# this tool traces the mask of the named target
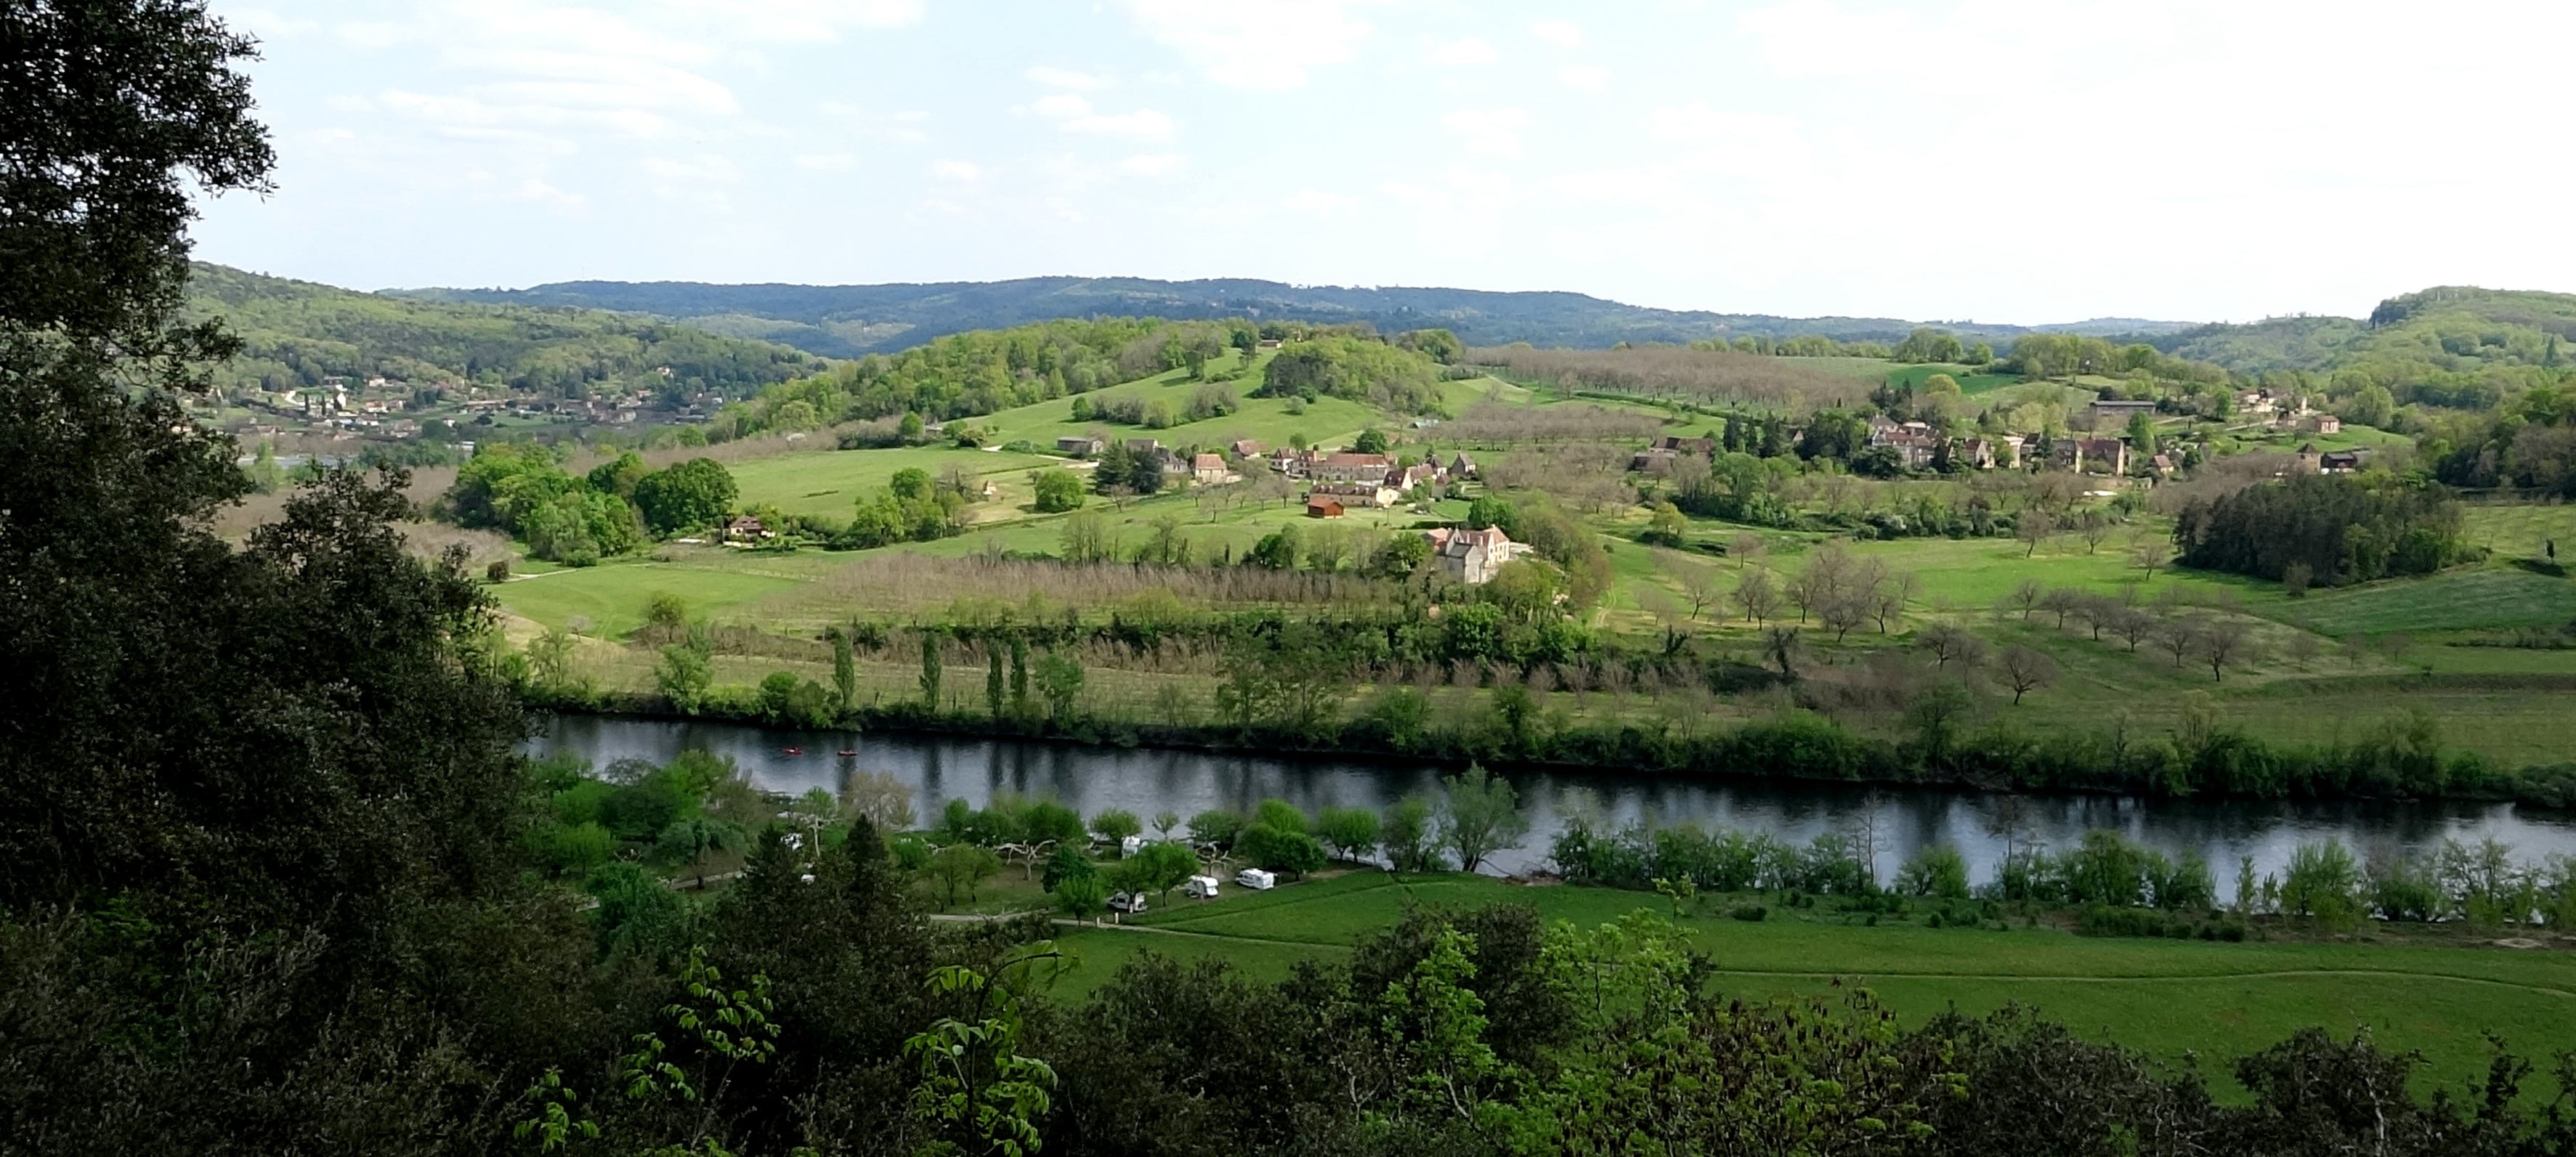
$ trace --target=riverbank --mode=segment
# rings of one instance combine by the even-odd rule
[[[1942,843],[1962,850],[1974,880],[1992,879],[2007,849],[2033,843],[2071,848],[2092,831],[2108,829],[2175,859],[2196,851],[2216,867],[2221,897],[2232,895],[2234,865],[2249,857],[2263,874],[2283,871],[2299,843],[2332,839],[2370,857],[2430,853],[2449,841],[2508,844],[2520,860],[2576,854],[2576,815],[2493,802],[2184,798],[2069,792],[2002,793],[1931,784],[1878,784],[1752,776],[1691,777],[1633,768],[1506,765],[1532,829],[1522,846],[1497,857],[1495,872],[1541,871],[1557,837],[1578,812],[1608,825],[1758,832],[1792,844],[1868,830],[1883,842],[1876,872],[1884,882],[1920,847]],[[663,764],[699,749],[731,761],[762,789],[798,796],[815,789],[839,794],[860,771],[890,776],[910,790],[917,815],[931,817],[953,798],[979,808],[1005,797],[1053,798],[1088,816],[1113,808],[1147,818],[1168,809],[1185,818],[1211,808],[1249,815],[1264,798],[1285,799],[1312,813],[1334,806],[1382,810],[1411,794],[1437,798],[1455,764],[1431,758],[1087,744],[968,732],[808,730],[659,715],[583,714],[553,715],[528,750],[602,768],[624,758]]]
[[[2576,762],[2500,769],[2472,754],[2439,752],[2392,733],[2328,745],[2271,745],[2225,729],[2160,737],[2127,733],[2032,735],[2001,723],[1954,734],[1931,724],[1910,742],[1861,735],[1807,711],[1712,731],[1578,725],[1501,703],[1474,726],[1432,727],[1420,712],[1383,695],[1375,707],[1348,723],[1307,729],[1113,720],[1082,716],[1057,721],[1035,713],[970,713],[931,710],[916,702],[856,706],[801,721],[807,728],[1016,739],[1128,750],[1152,748],[1222,755],[1269,755],[1487,766],[1565,773],[1651,773],[1711,782],[1789,780],[1893,787],[1941,787],[1970,791],[2036,791],[2178,799],[2433,801],[2503,802],[2552,810],[2576,810]],[[530,695],[531,706],[544,710],[615,717],[714,721],[773,727],[798,725],[791,700],[749,694],[714,694],[687,713],[657,695]]]

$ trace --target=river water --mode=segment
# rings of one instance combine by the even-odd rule
[[[729,758],[762,789],[799,795],[815,787],[838,792],[852,771],[891,772],[917,790],[916,809],[926,822],[952,797],[979,807],[1000,791],[1055,798],[1085,815],[1121,807],[1147,821],[1166,808],[1184,817],[1215,807],[1248,813],[1262,798],[1280,797],[1310,812],[1327,805],[1382,807],[1413,791],[1437,793],[1439,777],[1456,769],[1428,762],[1283,758],[1172,750],[1099,748],[1014,739],[771,729],[737,724],[568,715],[555,717],[528,749],[534,754],[570,753],[599,768],[624,757],[666,762],[684,750],[701,749]],[[2518,861],[2576,854],[2576,814],[2504,804],[2173,800],[2093,795],[2023,795],[2030,837],[2052,847],[2069,847],[2088,829],[2107,828],[2173,856],[2196,847],[2209,859],[2222,896],[2232,893],[2238,857],[2251,855],[2259,873],[2279,872],[2297,843],[2338,838],[2367,859],[2491,837],[2511,845]],[[1865,823],[1879,834],[1876,869],[1883,880],[1925,843],[1950,843],[1962,850],[1978,883],[1991,879],[2004,846],[1988,829],[2001,795],[1936,788],[1878,788],[1795,780],[1709,780],[1611,773],[1517,772],[1510,775],[1534,824],[1524,847],[1495,856],[1491,869],[1507,873],[1541,868],[1572,790],[1588,790],[1614,822],[1681,823],[1765,833],[1798,844],[1828,832],[1853,833]]]

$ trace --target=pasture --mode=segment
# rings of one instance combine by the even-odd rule
[[[990,480],[1006,493],[998,502],[980,508],[997,513],[1006,510],[1012,499],[1027,500],[1026,472],[1063,463],[1054,457],[989,450],[961,449],[946,445],[863,450],[797,452],[739,462],[730,467],[740,491],[740,503],[746,507],[772,505],[788,514],[824,517],[847,522],[856,501],[885,488],[894,474],[903,469],[921,469],[935,480],[956,468],[979,481]]]
[[[2234,1090],[2227,1064],[2311,1024],[2343,1036],[2365,1028],[2386,1048],[2422,1050],[2428,1063],[2418,1084],[2454,1086],[2484,1072],[2487,1030],[2545,1067],[2547,1051],[2576,1036],[2576,954],[2565,947],[2519,950],[2474,944],[2422,945],[2367,931],[2350,940],[2213,942],[2081,937],[2049,926],[1938,928],[1893,918],[1874,926],[1820,909],[1774,912],[1758,924],[1728,918],[1729,900],[1712,899],[1678,921],[1715,963],[1721,990],[1757,999],[1823,990],[1838,980],[1867,986],[1912,1024],[1953,1008],[1973,1016],[2019,1001],[2089,1037],[2123,1042],[2176,1065],[2195,1060],[2223,1094]],[[1642,907],[1669,916],[1670,904],[1654,895],[1594,888],[1513,886],[1488,878],[1451,875],[1404,877],[1363,869],[1259,894],[1234,890],[1215,902],[1174,899],[1135,921],[1146,929],[1067,929],[1057,942],[1081,963],[1055,989],[1058,999],[1083,1000],[1131,956],[1150,949],[1183,959],[1222,959],[1258,979],[1279,979],[1298,960],[1342,958],[1362,935],[1396,921],[1408,905],[1470,907],[1497,902],[1532,903],[1544,918],[1590,926]]]

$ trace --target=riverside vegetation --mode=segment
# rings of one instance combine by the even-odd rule
[[[325,471],[237,544],[211,530],[213,515],[250,492],[235,444],[181,409],[235,346],[218,327],[181,323],[192,197],[264,189],[273,159],[241,69],[253,47],[189,0],[129,0],[0,12],[0,138],[16,165],[0,189],[0,244],[13,269],[0,298],[0,511],[0,655],[14,682],[0,764],[0,1105],[10,1149],[38,1152],[690,1153],[1616,1153],[1647,1147],[1734,1153],[2564,1154],[2576,1148],[2576,1060],[2499,1048],[2472,1079],[2419,1088],[2417,1059],[2304,1021],[2235,1058],[2226,1095],[2204,1075],[2019,1011],[1906,1020],[1863,987],[1764,996],[1729,978],[1696,914],[1547,921],[1530,905],[1399,912],[1271,979],[1143,949],[1112,971],[1095,938],[1139,933],[928,919],[903,824],[838,801],[763,801],[703,759],[582,779],[522,758],[524,674],[552,662],[498,636],[489,577],[408,549],[404,479]],[[2560,962],[2492,949],[2411,969],[2382,1002],[2422,1007],[2433,970],[2543,996],[2527,972]],[[1470,772],[1433,826],[1463,858],[1472,815],[1508,838],[1508,800]],[[622,469],[517,511],[616,516]],[[1305,859],[1290,816],[1270,808],[1233,838]],[[2458,1022],[2545,1024],[2546,1012],[2449,1003]],[[1051,709],[1073,672],[1031,656],[1032,695]],[[1047,977],[1087,953],[1088,999],[1051,996]],[[510,580],[503,592],[628,569],[606,562]],[[971,878],[983,859],[953,837],[938,849]],[[927,650],[923,689],[944,685],[943,653]],[[573,881],[566,856],[611,854]],[[730,853],[739,875],[702,871]]]

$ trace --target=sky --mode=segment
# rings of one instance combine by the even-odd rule
[[[250,74],[280,155],[274,193],[214,200],[196,231],[202,259],[356,288],[519,286],[578,279],[825,283],[976,280],[1059,274],[1573,291],[1668,309],[2030,323],[2112,316],[2198,321],[2367,312],[2380,298],[2440,283],[2576,291],[2562,46],[2576,40],[2576,5],[2495,0],[2074,0],[1462,2],[1375,0],[211,0],[214,11],[263,45]]]

